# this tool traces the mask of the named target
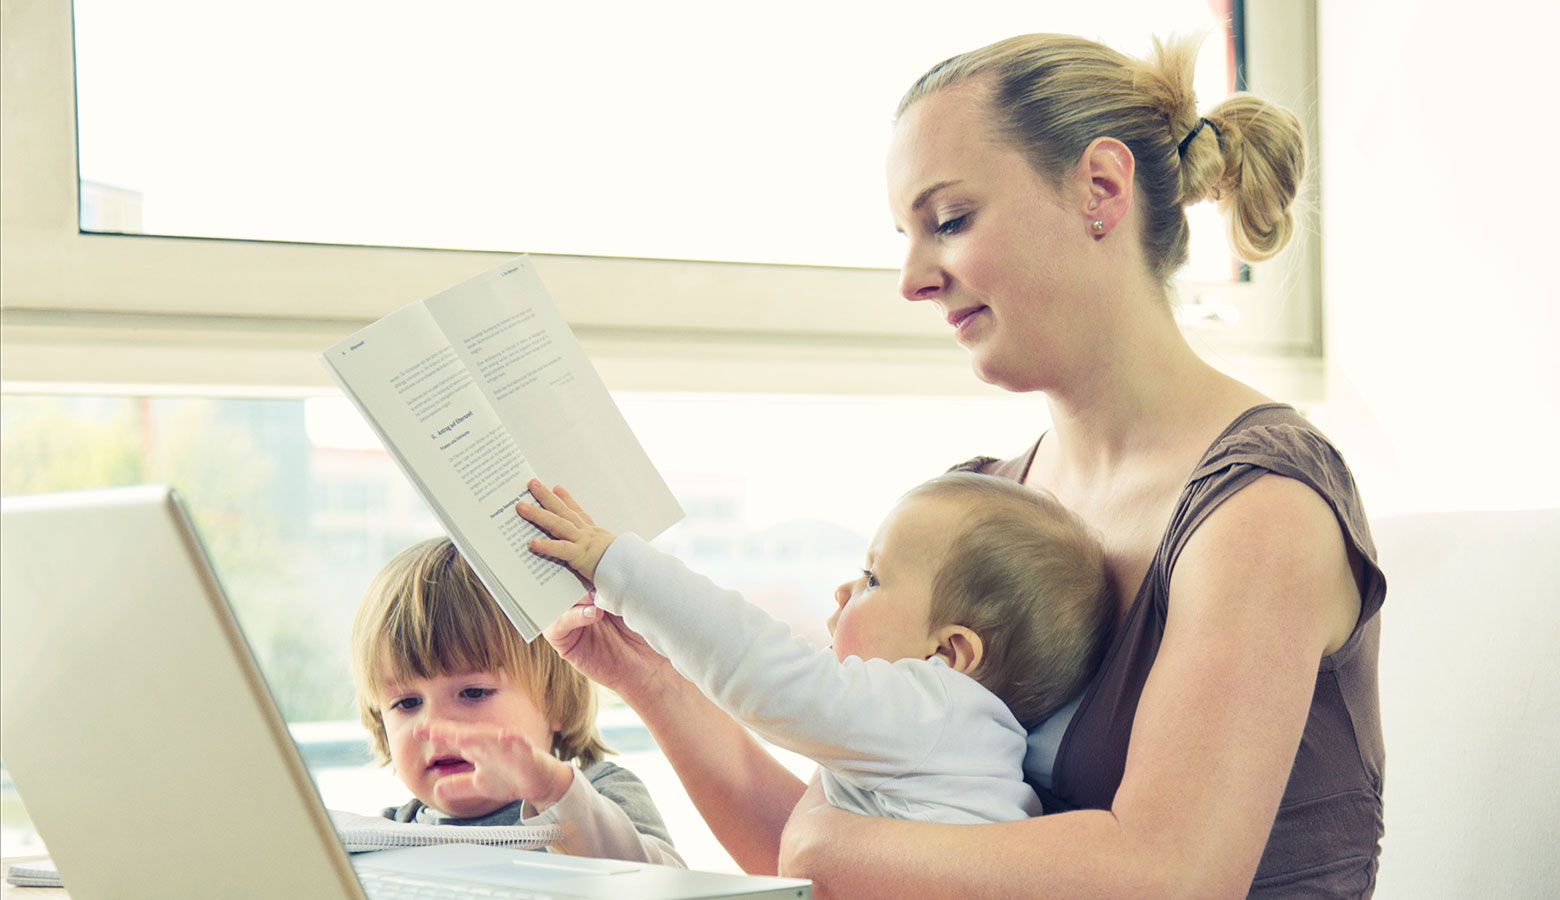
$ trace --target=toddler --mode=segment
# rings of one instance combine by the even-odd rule
[[[826,796],[835,806],[864,814],[950,823],[1002,822],[1041,814],[1040,800],[1022,777],[1028,730],[1081,692],[1100,660],[1115,610],[1100,544],[1085,524],[1049,494],[990,476],[957,471],[915,487],[889,512],[868,549],[865,569],[835,590],[836,609],[827,621],[833,652],[818,650],[739,596],[719,588],[630,534],[615,535],[595,525],[564,490],[553,493],[534,480],[529,488],[540,505],[519,504],[516,511],[551,537],[532,541],[531,551],[564,562],[594,586],[594,605],[624,621],[721,707],[765,739],[817,761]]]
[[[378,760],[391,766],[415,799],[382,813],[395,821],[453,825],[562,825],[565,838],[548,849],[569,854],[684,865],[643,783],[629,771],[602,758],[608,751],[596,727],[593,684],[562,660],[546,641],[525,643],[447,537],[420,542],[395,556],[369,585],[358,610],[351,635],[352,671],[361,721],[370,732]]]

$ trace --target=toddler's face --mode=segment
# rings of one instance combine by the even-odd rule
[[[838,607],[826,622],[832,637],[832,648],[839,660],[854,655],[865,659],[878,658],[889,660],[930,657],[938,647],[930,626],[930,609],[934,579],[950,543],[951,520],[962,518],[959,506],[944,498],[913,496],[893,508],[880,526],[869,549],[863,574],[839,586],[834,594]]]
[[[410,680],[399,684],[386,678],[378,703],[386,730],[392,765],[399,779],[420,801],[450,816],[467,817],[486,815],[513,801],[510,797],[476,797],[461,802],[456,810],[436,802],[434,788],[441,779],[475,770],[475,764],[463,757],[458,744],[429,740],[428,727],[445,724],[469,731],[501,729],[519,733],[534,746],[550,752],[556,727],[521,684],[516,684],[503,672],[473,672]]]

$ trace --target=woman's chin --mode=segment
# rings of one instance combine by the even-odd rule
[[[1025,371],[1020,367],[1015,367],[972,348],[970,361],[973,374],[981,381],[1012,393],[1024,393],[1039,389],[1033,383],[1033,373]]]

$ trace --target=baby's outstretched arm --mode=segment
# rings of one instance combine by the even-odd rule
[[[616,535],[596,525],[562,486],[550,491],[538,480],[532,479],[527,487],[541,507],[522,502],[516,505],[517,514],[550,535],[551,539],[534,539],[530,545],[532,551],[566,564],[587,581],[593,581],[597,564]]]

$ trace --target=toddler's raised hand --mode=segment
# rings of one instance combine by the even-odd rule
[[[534,506],[522,502],[516,505],[517,514],[550,535],[551,539],[534,539],[530,545],[531,551],[566,564],[588,582],[593,581],[596,566],[616,535],[596,525],[564,488],[558,487],[555,493],[533,478],[527,487],[540,506]]]
[[[432,789],[441,809],[448,810],[479,808],[494,802],[504,805],[525,799],[540,811],[562,800],[573,780],[573,767],[551,755],[546,748],[536,747],[520,732],[483,725],[460,725],[445,723],[422,726],[421,737],[445,755],[454,772],[439,779]]]

